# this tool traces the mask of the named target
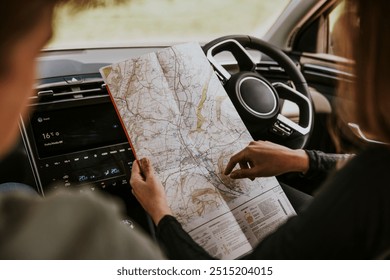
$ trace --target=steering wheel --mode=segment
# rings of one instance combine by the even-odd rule
[[[244,123],[255,140],[268,140],[296,149],[305,147],[313,129],[314,117],[311,96],[305,79],[294,62],[282,51],[276,47],[260,39],[243,35],[227,36],[218,38],[206,44],[203,49]],[[295,89],[281,82],[271,83],[256,71],[257,63],[246,49],[257,50],[273,59],[285,72],[294,84]],[[225,51],[230,52],[238,62],[239,73],[231,74],[215,59],[215,55]],[[280,98],[294,102],[299,108],[299,123],[294,122],[281,114]]]

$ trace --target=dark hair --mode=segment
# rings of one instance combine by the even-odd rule
[[[366,132],[375,138],[382,141],[390,142],[390,88],[389,86],[390,76],[390,3],[386,0],[377,0],[373,1],[361,0],[346,0],[347,9],[357,11],[349,16],[347,28],[343,40],[347,46],[346,50],[355,62],[355,83],[351,84],[344,83],[340,85],[339,91],[339,95],[344,100],[348,100],[348,102],[343,102],[339,109],[339,115],[347,122],[355,122]]]
[[[35,26],[37,24],[45,9],[53,9],[55,4],[56,4],[62,0],[30,0],[18,1],[12,0],[14,1],[0,1],[0,39],[1,37],[0,46],[0,75],[4,74],[8,66],[7,59],[12,48],[17,41],[31,31]]]
[[[30,32],[36,25],[43,14],[44,11],[48,9],[54,9],[55,6],[59,4],[66,4],[70,5],[73,11],[83,8],[103,6],[107,4],[119,4],[128,0],[12,0],[8,1],[2,0],[0,4],[0,78],[7,70],[7,58],[11,49],[18,40]]]

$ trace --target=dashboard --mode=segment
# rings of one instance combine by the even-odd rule
[[[122,201],[125,206],[127,217],[141,226],[146,232],[153,233],[152,223],[131,192],[129,185],[130,174],[134,155],[112,104],[105,85],[99,71],[101,67],[133,57],[159,50],[165,46],[155,46],[153,47],[118,48],[54,51],[45,51],[38,59],[38,76],[35,93],[30,99],[30,114],[20,120],[21,141],[9,158],[1,162],[2,173],[0,177],[0,182],[15,181],[24,183],[34,187],[43,196],[59,188],[85,191],[102,192]],[[270,58],[253,53],[258,62],[257,71],[271,81],[288,83],[288,79],[283,70]],[[295,121],[297,116],[296,108],[286,102],[282,110],[289,118]],[[229,57],[221,56],[221,64],[228,70],[234,72],[237,64]]]

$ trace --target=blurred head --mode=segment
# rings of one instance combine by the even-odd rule
[[[347,10],[357,11],[355,14],[349,13],[346,25],[346,31],[342,40],[345,45],[343,49],[347,52],[346,56],[352,58],[356,63],[355,69],[356,81],[354,84],[341,84],[339,94],[343,99],[349,101],[341,106],[339,114],[346,122],[353,122],[357,124],[367,133],[372,137],[385,142],[390,143],[390,89],[389,85],[390,73],[390,3],[386,0],[366,1],[368,0],[347,0]]]
[[[28,0],[24,1],[0,1],[0,38],[2,38],[0,42],[0,147],[0,157],[2,157],[15,141],[15,139],[18,134],[18,122],[20,114],[24,113],[27,103],[28,97],[32,94],[32,90],[35,79],[35,60],[42,48],[50,38],[52,31],[51,25],[54,5],[57,1],[53,0]]]
[[[11,1],[1,0],[0,3],[0,108],[0,160],[14,143],[18,133],[18,126],[19,116],[26,113],[28,98],[33,92],[33,85],[35,81],[36,59],[41,50],[51,37],[52,31],[52,27],[53,11],[56,5],[64,3],[69,4],[73,12],[82,7],[94,7],[104,5],[107,3],[120,3],[127,0],[9,0]]]

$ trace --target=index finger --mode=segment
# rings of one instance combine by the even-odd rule
[[[241,151],[231,157],[225,169],[224,175],[229,175],[232,171],[236,165],[236,164],[240,162],[244,162],[245,160],[244,150]]]

